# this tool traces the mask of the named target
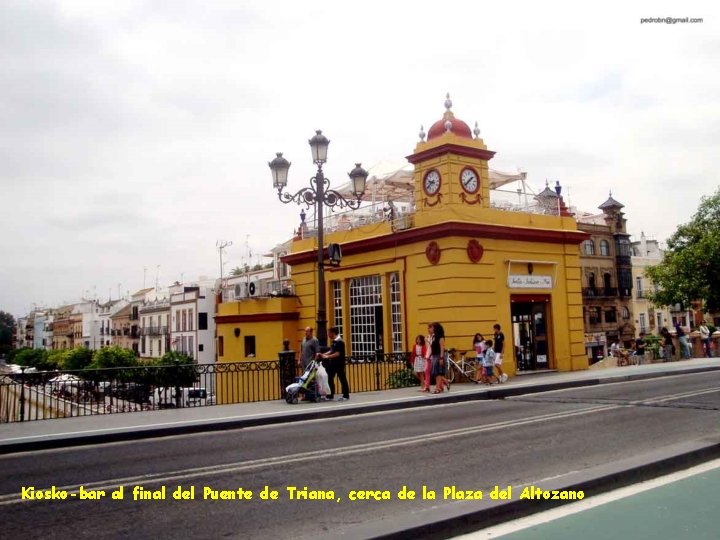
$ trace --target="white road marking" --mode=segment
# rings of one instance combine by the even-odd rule
[[[56,490],[66,491],[70,494],[79,492],[81,485],[84,489],[107,490],[117,489],[122,485],[147,485],[172,482],[196,478],[242,472],[275,466],[317,460],[325,460],[334,456],[344,456],[425,443],[436,440],[443,440],[496,430],[566,418],[598,412],[607,411],[623,407],[618,405],[598,405],[581,409],[540,415],[519,420],[512,420],[481,426],[475,426],[370,443],[366,443],[331,449],[326,449],[283,456],[279,456],[233,463],[121,478],[57,487]],[[22,499],[19,493],[0,494],[0,506],[32,501]],[[47,489],[39,487],[35,489]]]
[[[712,461],[681,471],[595,496],[554,509],[536,514],[510,522],[498,525],[465,535],[453,537],[457,540],[485,540],[497,538],[522,530],[549,522],[631,496],[715,469],[720,468],[720,458]]]

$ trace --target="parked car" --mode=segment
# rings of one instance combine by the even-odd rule
[[[150,403],[159,408],[174,408],[178,406],[183,407],[190,407],[210,405],[214,404],[214,400],[205,388],[185,387],[178,388],[174,387],[156,387],[154,390],[150,399]]]

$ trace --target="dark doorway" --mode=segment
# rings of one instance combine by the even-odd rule
[[[547,308],[549,304],[549,297],[540,295],[538,297],[522,295],[512,299],[511,313],[513,329],[513,342],[516,365],[519,372],[550,368],[549,355],[549,340],[547,318]]]

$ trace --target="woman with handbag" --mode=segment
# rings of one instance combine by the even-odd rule
[[[450,386],[445,377],[447,367],[444,329],[440,323],[436,322],[431,324],[433,339],[431,343],[432,373],[435,378],[435,390],[431,393],[438,394],[443,392],[446,387],[449,391]]]

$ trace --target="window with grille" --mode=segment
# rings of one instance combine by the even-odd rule
[[[341,281],[332,281],[333,301],[333,326],[336,326],[339,330],[340,335],[344,334],[343,333],[342,323],[343,311],[342,304]]]
[[[391,315],[392,333],[392,352],[403,352],[402,319],[400,281],[399,273],[391,273],[390,278]]]
[[[350,335],[351,351],[352,355],[375,354],[375,349],[378,324],[376,320],[376,307],[380,307],[378,311],[382,314],[381,280],[379,275],[351,279],[349,291],[350,299]]]

